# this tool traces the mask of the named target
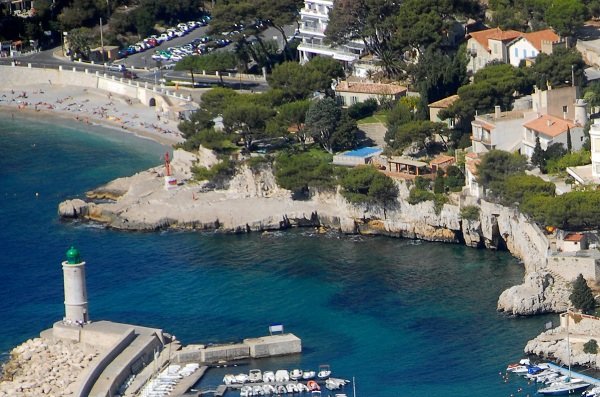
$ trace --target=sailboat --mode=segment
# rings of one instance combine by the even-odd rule
[[[567,309],[567,347],[568,363],[569,375],[563,380],[553,383],[549,386],[538,390],[538,393],[544,395],[550,395],[554,396],[578,394],[589,387],[591,385],[585,382],[581,379],[573,378],[571,376],[571,355],[569,333],[569,319],[572,313]]]

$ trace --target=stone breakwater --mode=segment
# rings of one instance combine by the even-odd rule
[[[88,198],[98,198],[111,200],[107,202],[84,201],[80,199],[68,200],[59,204],[59,215],[64,218],[77,218],[101,222],[112,228],[127,230],[156,230],[168,228],[198,230],[214,230],[233,233],[276,230],[297,226],[327,227],[349,234],[367,234],[422,239],[428,241],[463,243],[469,246],[493,249],[507,249],[524,263],[526,274],[524,284],[510,288],[501,295],[497,309],[511,314],[526,315],[565,310],[567,305],[566,281],[549,273],[546,268],[547,240],[537,226],[516,210],[484,201],[478,202],[453,194],[448,202],[437,212],[432,201],[411,205],[408,201],[410,185],[398,180],[399,196],[397,202],[385,209],[352,205],[346,201],[340,192],[315,192],[308,200],[293,200],[290,192],[277,186],[274,176],[269,166],[257,172],[247,168],[239,169],[227,189],[208,191],[198,184],[184,183],[175,190],[164,190],[163,167],[158,167],[129,177],[118,179],[88,193]],[[210,166],[216,159],[209,151],[201,150],[197,156],[177,149],[171,166],[179,182],[191,178],[190,169],[194,163]],[[479,216],[475,219],[462,219],[461,209],[466,203],[479,206]]]
[[[90,364],[99,353],[95,350],[85,350],[81,344],[75,344],[59,340],[55,341],[43,338],[36,338],[29,340],[13,349],[10,353],[10,360],[3,365],[0,381],[0,397],[68,396],[74,394],[78,377]]]

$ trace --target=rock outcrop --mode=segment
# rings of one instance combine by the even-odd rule
[[[516,210],[484,201],[474,202],[480,209],[478,219],[462,219],[460,209],[464,198],[456,194],[450,196],[449,202],[437,209],[431,201],[411,205],[408,201],[410,186],[398,180],[399,196],[397,202],[385,208],[353,205],[346,201],[340,191],[313,192],[310,199],[293,201],[291,192],[278,187],[271,169],[266,166],[259,172],[243,167],[237,171],[227,190],[207,191],[190,182],[184,183],[175,190],[165,190],[161,166],[129,177],[118,179],[94,190],[88,197],[113,198],[108,202],[89,202],[84,204],[81,200],[71,200],[60,204],[59,214],[64,217],[78,217],[104,223],[110,227],[126,230],[156,230],[166,228],[209,230],[237,233],[283,229],[295,226],[315,226],[331,228],[346,233],[375,234],[443,242],[464,243],[469,246],[493,249],[507,249],[524,263],[528,276],[523,284],[507,290],[499,300],[498,309],[508,313],[525,315],[560,310],[565,307],[564,281],[546,273],[547,240],[537,226]],[[182,169],[197,161],[210,166],[215,160],[208,151],[194,158],[176,154],[174,162],[181,165],[173,168],[179,181],[187,179]]]
[[[55,341],[41,338],[36,338],[27,341],[11,351],[11,359],[3,366],[2,377],[0,381],[0,397],[70,396],[74,393],[78,376],[87,368],[99,352],[94,350],[84,350],[81,345],[66,342],[59,340]]]
[[[560,312],[566,310],[570,292],[566,286],[564,280],[556,280],[552,274],[541,271],[535,272],[527,273],[523,284],[511,287],[503,292],[500,296],[498,302],[498,310],[504,311],[509,314],[528,315],[550,312]]]

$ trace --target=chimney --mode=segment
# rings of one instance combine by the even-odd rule
[[[549,119],[547,121],[547,125],[548,127],[552,126],[553,122]]]
[[[497,105],[495,107],[495,119],[499,119],[501,114],[501,107]]]

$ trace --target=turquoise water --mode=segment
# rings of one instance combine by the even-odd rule
[[[46,123],[0,115],[0,303],[0,352],[5,352],[63,317],[61,262],[69,245],[78,245],[87,264],[90,318],[136,323],[165,329],[186,343],[222,342],[266,334],[269,323],[279,322],[302,339],[304,352],[300,355],[248,363],[265,369],[290,368],[316,368],[323,363],[329,363],[337,376],[356,379],[356,395],[375,397],[410,396],[508,396],[521,387],[533,395],[534,388],[515,378],[505,383],[499,375],[509,362],[519,359],[526,341],[541,331],[545,322],[556,317],[510,318],[494,311],[499,292],[523,279],[523,267],[508,254],[433,243],[414,244],[398,239],[315,234],[309,229],[269,234],[231,235],[173,232],[147,233],[123,233],[84,223],[60,221],[55,213],[59,202],[67,198],[82,197],[85,191],[111,180],[158,164],[165,147],[115,131],[98,128],[82,131],[83,125],[53,120]],[[211,369],[199,387],[217,384],[228,369]]]

